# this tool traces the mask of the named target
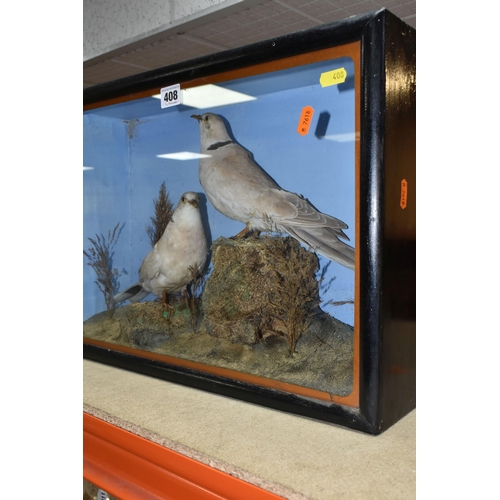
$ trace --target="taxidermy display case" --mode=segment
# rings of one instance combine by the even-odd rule
[[[84,356],[89,359],[378,435],[415,407],[415,30],[386,10],[372,13],[84,89],[84,238],[83,261],[84,291]]]

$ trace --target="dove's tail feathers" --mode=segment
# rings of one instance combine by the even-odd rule
[[[150,294],[151,293],[144,289],[142,289],[142,290],[130,298],[130,302],[138,302]]]
[[[336,231],[330,228],[322,227],[311,227],[307,228],[294,226],[284,226],[283,229],[289,234],[314,251],[333,261],[337,262],[350,269],[354,270],[354,248],[339,240],[339,236],[343,237],[344,234],[340,229],[337,237]]]
[[[120,302],[124,301],[128,299],[132,302],[138,302],[151,293],[144,289],[140,283],[136,283],[127,289],[121,292],[114,296],[115,302]]]

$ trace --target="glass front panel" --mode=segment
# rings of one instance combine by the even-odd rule
[[[355,389],[356,286],[355,279],[357,148],[359,141],[356,83],[358,66],[349,55],[213,83],[169,89],[167,93],[87,110],[84,115],[84,338],[133,349],[139,354],[154,353],[167,362],[324,399],[349,396]],[[178,99],[180,104],[162,106]]]

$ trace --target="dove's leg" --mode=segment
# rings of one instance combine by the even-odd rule
[[[234,236],[232,239],[240,239],[245,237],[251,230],[247,224],[244,229]]]
[[[260,231],[259,230],[251,229],[249,224],[247,222],[247,224],[244,229],[234,236],[233,235],[232,239],[241,239],[251,235],[259,236],[260,235]]]
[[[187,286],[183,291],[184,298],[187,306],[190,312],[191,318],[191,325],[194,333],[196,333],[197,319],[197,313],[198,311],[196,302],[196,298],[191,289],[188,293]]]
[[[169,304],[168,300],[168,296],[166,290],[163,290],[162,293],[162,303],[164,307],[164,310],[167,311],[168,314],[173,314],[173,313],[175,309],[172,305]]]
[[[191,310],[189,297],[186,287],[183,291],[184,299],[185,297],[186,306]]]

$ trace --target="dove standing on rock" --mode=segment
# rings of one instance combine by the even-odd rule
[[[317,210],[302,196],[282,189],[252,158],[249,152],[232,140],[221,117],[212,113],[191,116],[199,121],[201,142],[201,153],[210,156],[199,160],[199,179],[212,205],[225,216],[245,223],[247,227],[235,237],[241,237],[251,231],[278,231],[287,233],[316,252],[351,269],[354,269],[354,248],[338,239],[350,240],[342,230],[348,227],[344,222]]]
[[[166,304],[166,294],[186,290],[187,285],[199,274],[203,272],[207,257],[207,241],[201,218],[199,207],[199,195],[193,192],[186,192],[182,196],[162,236],[144,259],[139,270],[139,281],[124,291],[114,296],[115,302],[120,302],[128,299],[132,302],[138,302],[151,293],[163,298],[164,304]]]

